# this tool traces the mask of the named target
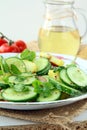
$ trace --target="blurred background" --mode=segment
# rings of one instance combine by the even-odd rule
[[[6,35],[13,40],[21,39],[27,41],[25,42],[29,42],[33,40],[37,40],[38,38],[38,33],[39,29],[42,25],[44,20],[43,19],[44,11],[44,7],[43,0],[0,0],[0,32],[4,33]],[[81,8],[86,11],[84,11],[87,18],[87,9],[86,4],[87,6],[87,0],[75,0],[75,7],[77,8]],[[80,25],[82,29],[85,28],[84,23],[82,20],[83,24],[82,25],[80,21]],[[83,41],[85,43],[87,43],[87,34]]]

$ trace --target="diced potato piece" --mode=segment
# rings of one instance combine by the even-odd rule
[[[49,59],[51,58],[51,55],[47,53],[43,52],[40,52],[40,57],[43,57]]]
[[[54,65],[59,66],[63,66],[64,65],[64,61],[61,59],[59,59],[54,56],[53,55],[50,59],[50,62]]]
[[[48,75],[50,77],[55,78],[53,79],[58,79],[59,77],[59,73],[57,72],[52,71],[54,70],[49,70]]]

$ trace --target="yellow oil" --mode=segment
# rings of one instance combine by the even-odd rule
[[[80,36],[78,30],[73,30],[72,28],[59,26],[60,27],[56,26],[53,26],[55,27],[51,27],[50,29],[45,29],[41,28],[39,34],[38,44],[39,44],[40,51],[48,52],[52,52],[62,54],[76,55],[77,51],[78,52],[80,44]]]

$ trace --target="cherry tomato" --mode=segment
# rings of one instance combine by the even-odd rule
[[[4,44],[4,43],[8,43],[8,41],[3,38],[0,38],[0,46]]]
[[[7,43],[6,43],[0,46],[0,53],[13,52],[17,52],[18,53],[20,51],[18,47],[15,45],[14,44],[10,45]]]
[[[11,52],[22,52],[25,48],[26,50],[27,46],[25,42],[21,40],[14,41],[10,39],[1,32],[0,33],[1,37],[0,35],[0,53]]]
[[[21,53],[25,48],[26,50],[27,46],[25,42],[21,40],[17,40],[19,41],[14,42],[14,46],[15,44],[19,49]]]

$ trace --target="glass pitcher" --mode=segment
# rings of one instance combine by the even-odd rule
[[[73,5],[74,4],[74,0],[46,0],[44,1],[46,9],[46,10],[44,23],[42,27],[40,28],[39,32],[38,43],[40,50],[41,51],[46,52],[50,52],[62,54],[76,55],[79,49],[82,37],[84,37],[80,35],[80,33],[76,23],[78,19],[77,15],[76,10]],[[85,35],[87,30],[87,25],[86,25],[83,36]],[[85,21],[86,24],[87,22],[85,16],[81,14]]]

